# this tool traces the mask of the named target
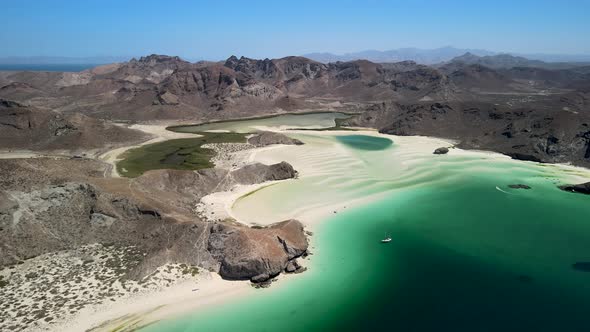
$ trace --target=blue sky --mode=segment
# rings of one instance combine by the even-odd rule
[[[590,0],[570,1],[506,1],[502,0],[488,1],[418,0],[396,1],[359,0],[321,1],[192,1],[170,0],[159,1],[91,0],[66,1],[0,0],[2,27],[0,31],[0,56],[133,56],[154,53],[175,55],[195,59],[223,59],[233,54],[259,58],[322,52],[344,53],[370,49],[384,50],[403,47],[433,48],[450,45],[462,48],[479,48],[499,51],[527,53],[590,54]]]

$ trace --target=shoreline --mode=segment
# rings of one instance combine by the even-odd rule
[[[249,222],[234,211],[235,204],[242,198],[269,187],[282,183],[297,181],[298,179],[281,180],[252,185],[238,185],[228,191],[213,193],[202,198],[202,208],[201,213],[206,216],[214,215],[214,219],[232,218],[238,222],[251,226],[265,226],[273,222],[290,218],[298,219],[305,225],[306,230],[315,232],[322,221],[343,209],[351,209],[377,201],[390,194],[391,191],[382,192],[365,197],[334,203],[328,203],[306,208],[306,212],[299,214],[295,213],[287,217],[283,216],[275,218],[269,223],[260,222],[256,223]],[[375,131],[361,131],[352,134],[366,135],[389,138],[395,141],[402,141],[406,147],[410,146],[415,149],[432,154],[433,148],[441,144],[453,144],[453,141],[422,136],[401,137],[382,134]],[[302,148],[306,146],[274,145],[266,147],[251,149],[237,152],[234,156],[240,156],[250,162],[274,163],[278,161],[260,154],[271,154],[292,149]],[[476,151],[453,148],[451,154],[458,156],[482,157],[509,162],[517,165],[522,163],[522,161],[512,159],[505,155],[490,151]],[[165,311],[157,315],[149,313],[143,319],[151,320],[163,317],[167,319],[180,316],[204,305],[198,301],[191,304],[191,309],[184,310],[175,304],[170,304]],[[576,175],[568,174],[563,175],[579,177],[590,177],[590,170],[581,169],[567,165],[553,165],[549,166],[553,168],[558,172],[575,171]],[[281,274],[278,279],[279,283],[264,291],[268,292],[283,287],[294,276]],[[221,304],[241,299],[246,293],[235,293],[215,302],[215,304]],[[299,180],[315,174],[301,165],[293,165],[300,173]],[[350,131],[332,131],[328,132],[316,131],[314,135],[330,136],[339,135],[350,135]],[[309,245],[314,253],[322,249],[317,247],[313,236]],[[304,260],[306,266],[313,268],[313,258]],[[309,132],[301,131],[289,131],[286,133],[301,134],[309,134]],[[243,282],[249,288],[248,282]]]
[[[221,305],[241,298],[257,290],[250,286],[249,281],[229,281],[221,279],[216,273],[207,272],[196,280],[183,281],[168,287],[134,296],[119,298],[105,306],[93,306],[82,310],[61,324],[52,326],[52,330],[69,331],[78,331],[82,330],[101,331],[111,330],[116,327],[144,326],[160,320],[176,317],[201,308],[209,309],[209,305]],[[254,223],[247,221],[234,211],[237,201],[260,190],[281,183],[297,181],[297,179],[274,181],[253,185],[238,185],[228,191],[213,193],[202,198],[199,204],[203,210],[198,211],[207,219],[219,219],[230,218],[249,226],[269,224],[264,222]],[[453,145],[453,141],[423,136],[392,136],[365,129],[364,131],[320,131],[274,130],[287,134],[297,134],[319,136],[364,135],[388,138],[408,149],[410,153],[425,153],[432,154],[434,147]],[[314,231],[323,220],[342,209],[354,208],[380,199],[392,191],[385,191],[364,197],[332,203],[326,202],[306,208],[303,214],[295,211],[289,216],[300,220],[308,230]],[[243,163],[261,162],[266,164],[273,163],[282,158],[281,154],[289,153],[289,149],[305,149],[305,146],[273,145],[264,147],[229,152],[228,157],[237,158]],[[513,159],[498,152],[467,150],[452,147],[448,155],[461,156],[476,156],[507,161],[522,165],[522,161]],[[157,137],[143,143],[138,146],[181,137],[166,130],[165,125],[133,125],[135,128],[152,134],[156,133]],[[551,168],[567,177],[584,179],[590,178],[590,170],[581,167],[559,164],[539,164]],[[318,175],[318,171],[310,164],[300,160],[293,165],[300,175],[299,179]],[[117,157],[126,151],[137,146],[129,146],[108,151],[100,156],[112,164],[115,174]],[[283,287],[285,281],[295,276],[281,274],[278,278],[279,282],[270,289]],[[310,247],[316,252],[313,236],[310,240]],[[408,160],[409,164],[423,162],[420,160]],[[286,219],[282,216],[274,218],[272,222]],[[199,137],[194,134],[180,134],[184,136]],[[307,258],[304,265],[313,265]],[[266,293],[273,290],[265,289]]]
[[[199,274],[198,278],[191,280],[184,280],[172,286],[155,291],[133,296],[104,305],[79,312],[75,317],[58,326],[55,330],[68,332],[87,331],[111,331],[123,328],[133,330],[149,325],[160,320],[185,314],[203,307],[222,304],[229,300],[233,300],[252,294],[256,290],[250,286],[248,282],[223,280],[218,274],[206,271],[204,275]]]

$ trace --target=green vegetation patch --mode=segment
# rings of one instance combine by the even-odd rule
[[[182,274],[184,275],[191,274],[193,277],[199,274],[199,270],[197,266],[192,265],[188,266],[185,264],[180,264],[180,266],[182,270]]]
[[[1,274],[0,277],[0,288],[2,288],[8,285],[10,283],[6,280],[4,280],[4,278]]]
[[[202,148],[202,145],[210,143],[246,143],[245,134],[235,133],[207,133],[199,133],[203,137],[170,140],[158,143],[151,144],[127,151],[123,155],[123,160],[117,163],[117,170],[122,176],[129,177],[137,177],[149,170],[160,169],[195,170],[214,167],[211,158],[216,154],[212,149]]]

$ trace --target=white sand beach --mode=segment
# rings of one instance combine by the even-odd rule
[[[95,331],[112,331],[123,326],[130,330],[143,326],[158,320],[199,310],[250,294],[256,291],[248,282],[223,280],[217,274],[208,272],[200,272],[198,277],[188,280],[184,280],[173,286],[164,288],[158,291],[153,291],[118,300],[103,306],[98,306],[82,310],[74,317],[63,324],[56,326],[55,331],[66,331],[75,332],[88,330]]]

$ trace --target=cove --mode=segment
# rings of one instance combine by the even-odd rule
[[[556,188],[560,174],[551,167],[502,159],[494,160],[476,156],[432,156],[422,152],[411,154],[410,137],[387,149],[378,151],[353,148],[337,137],[297,136],[310,146],[301,154],[322,161],[318,170],[300,181],[286,182],[260,190],[237,204],[236,211],[246,210],[259,200],[271,197],[278,202],[296,202],[274,207],[259,206],[258,215],[276,215],[302,202],[317,188],[324,188],[326,197],[346,191],[358,196],[382,193],[378,200],[353,208],[340,210],[319,224],[314,231],[311,260],[303,262],[310,267],[306,273],[278,283],[267,290],[258,290],[254,296],[147,326],[144,331],[286,331],[363,330],[380,329],[406,331],[527,331],[586,330],[590,305],[590,275],[573,269],[572,262],[590,260],[590,224],[585,217],[590,213],[589,197],[564,192]],[[324,150],[330,147],[342,152],[329,156],[338,159],[329,164],[325,156],[309,156],[313,144]],[[393,241],[388,244],[379,243],[385,232],[392,234]],[[513,189],[508,186],[517,183],[528,184],[532,189]]]

